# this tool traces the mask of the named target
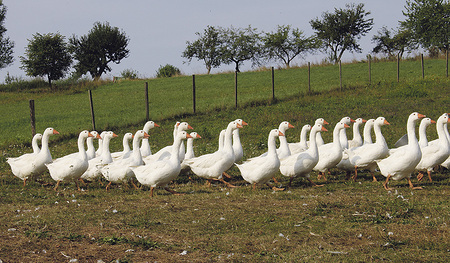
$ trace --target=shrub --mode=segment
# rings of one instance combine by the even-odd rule
[[[178,75],[181,75],[181,73],[179,69],[169,64],[164,65],[166,66],[160,66],[158,70],[157,71],[157,78],[170,77]]]
[[[130,69],[126,69],[121,72],[121,78],[128,79],[137,79],[138,77],[138,72],[134,70]]]

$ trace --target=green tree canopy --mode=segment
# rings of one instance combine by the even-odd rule
[[[278,26],[277,31],[275,32],[266,33],[262,38],[263,43],[264,47],[264,52],[268,59],[280,60],[289,68],[292,60],[296,57],[305,52],[311,51],[317,47],[315,39],[312,37],[308,38],[304,36],[302,31],[297,28],[293,28],[289,25],[284,25],[282,26]]]
[[[374,53],[383,53],[387,55],[391,59],[397,56],[402,57],[404,52],[412,50],[416,47],[412,40],[412,35],[410,31],[406,29],[399,29],[397,32],[393,30],[391,31],[386,27],[382,27],[377,34],[372,37],[372,42],[376,44],[372,51]]]
[[[31,41],[30,39],[25,52],[25,57],[20,57],[22,65],[21,68],[25,70],[27,75],[36,77],[38,76],[47,77],[50,86],[51,88],[52,80],[57,80],[63,77],[70,67],[72,59],[67,49],[67,44],[64,39],[64,37],[58,33],[54,34],[50,33],[42,35],[43,34],[36,33]]]
[[[220,67],[222,60],[221,62],[220,44],[221,46],[220,29],[208,25],[203,34],[198,32],[194,33],[198,36],[198,39],[192,42],[187,41],[187,46],[185,51],[183,52],[182,57],[186,58],[190,63],[193,57],[199,60],[203,60],[207,70],[207,73],[210,74],[212,68]]]
[[[129,40],[125,33],[120,31],[117,27],[111,27],[108,22],[102,23],[96,22],[88,34],[80,37],[74,36],[70,39],[70,49],[76,62],[75,67],[77,74],[82,75],[88,73],[95,79],[100,78],[103,73],[112,71],[108,64],[111,62],[119,64],[122,59],[128,57],[129,51],[127,48]]]
[[[402,26],[410,30],[413,34],[416,41],[424,48],[431,48],[436,47],[443,51],[449,49],[450,39],[450,2],[441,0],[407,0],[405,8],[407,9],[402,13],[406,16],[406,20],[401,22]]]
[[[159,69],[157,71],[157,78],[170,77],[178,75],[181,75],[181,71],[176,67],[172,65],[168,64],[167,64],[164,66],[160,65]]]
[[[371,30],[373,25],[373,18],[367,18],[371,13],[364,10],[364,4],[347,4],[345,9],[335,9],[334,13],[324,12],[321,19],[317,18],[310,21],[310,24],[316,32],[317,38],[322,41],[322,45],[325,50],[330,50],[329,55],[330,60],[336,63],[340,60],[345,51],[355,52],[361,52],[361,48],[357,41]]]
[[[5,36],[5,33],[7,30],[4,25],[7,9],[4,5],[2,0],[0,0],[0,69],[4,68],[13,63],[14,59],[13,54],[14,42],[10,40],[10,38]]]
[[[221,55],[223,63],[228,64],[235,63],[235,72],[240,72],[239,68],[243,62],[248,60],[252,60],[253,64],[257,64],[259,57],[261,53],[261,43],[260,37],[255,28],[250,27],[244,28],[237,28],[231,27],[227,29],[223,29],[221,36],[222,40],[221,51]]]

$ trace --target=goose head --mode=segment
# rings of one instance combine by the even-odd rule
[[[315,124],[328,125],[329,123],[325,120],[322,118],[318,118],[317,120],[316,118]]]
[[[191,132],[190,135],[192,138],[193,139],[199,139],[202,137],[196,132]]]
[[[194,129],[186,122],[182,122],[178,124],[177,127],[177,131],[184,131],[190,129]]]
[[[375,121],[374,119],[374,124],[376,124],[380,126],[385,125],[390,125],[390,123],[383,117],[378,117]]]
[[[147,121],[144,126],[143,130],[148,133],[150,129],[154,128],[155,127],[161,127],[153,121]]]
[[[278,130],[282,132],[283,133],[285,133],[286,130],[290,128],[294,128],[294,126],[287,121],[284,121],[280,123]]]

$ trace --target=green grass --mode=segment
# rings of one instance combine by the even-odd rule
[[[149,83],[150,119],[158,121],[192,113],[192,76],[183,76],[164,79],[154,79],[134,81],[122,81],[101,86],[92,91],[97,130],[104,130],[128,127],[132,124],[142,124],[145,118],[145,82]],[[20,92],[21,93],[2,92],[0,98],[0,135],[0,145],[4,147],[8,145],[30,143],[31,137],[29,99],[35,100],[36,123],[37,132],[41,132],[47,127],[53,127],[66,137],[75,137],[81,129],[92,129],[88,92],[78,88],[76,91],[65,90],[52,93]],[[208,113],[216,110],[231,109],[235,106],[234,85],[234,73],[229,74],[203,75],[196,76],[196,108],[198,113]],[[249,104],[267,103],[272,99],[271,71],[241,72],[238,77],[238,105],[242,107]],[[275,97],[282,100],[300,96],[308,92],[308,75],[306,67],[275,70]],[[340,88],[339,77],[339,67],[335,65],[311,66],[311,88],[313,92],[322,92]],[[368,86],[368,64],[360,62],[342,65],[343,89]],[[396,62],[372,63],[372,85],[384,85],[396,82]],[[401,63],[401,81],[409,83],[421,80],[420,61],[407,60]],[[440,60],[426,60],[426,79],[430,81],[445,75],[445,60]]]
[[[344,173],[333,169],[323,187],[313,188],[305,179],[297,178],[289,190],[275,193],[266,187],[260,187],[253,191],[243,180],[235,167],[230,170],[231,180],[238,188],[230,189],[215,183],[210,189],[204,185],[205,181],[194,176],[191,183],[184,174],[169,187],[186,195],[176,197],[158,188],[154,198],[149,198],[149,189],[136,190],[119,184],[107,192],[98,181],[82,188],[86,190],[78,193],[74,183],[63,183],[57,193],[50,188],[31,181],[24,190],[21,181],[13,177],[5,159],[31,150],[14,138],[14,145],[4,145],[0,160],[0,259],[6,262],[24,262],[65,261],[76,258],[80,262],[114,261],[125,262],[159,261],[218,262],[359,262],[382,261],[447,262],[448,256],[450,171],[445,170],[432,173],[433,182],[413,180],[414,185],[424,186],[424,190],[411,191],[405,180],[391,182],[392,191],[385,191],[380,183],[371,183],[371,176],[365,172],[358,173],[359,182],[346,181]],[[330,141],[334,125],[344,116],[371,118],[383,116],[392,124],[381,129],[390,148],[406,131],[406,118],[413,110],[423,113],[435,120],[444,112],[448,112],[450,81],[446,77],[428,76],[423,81],[420,77],[396,83],[396,73],[382,81],[373,81],[372,85],[349,85],[340,93],[338,81],[322,91],[309,95],[297,91],[275,102],[266,101],[255,103],[246,102],[238,110],[228,106],[207,105],[196,115],[189,114],[174,116],[178,104],[174,102],[173,113],[161,112],[158,122],[161,126],[150,131],[152,150],[156,151],[172,142],[172,127],[176,120],[188,121],[203,138],[194,142],[196,155],[209,153],[217,149],[219,131],[230,121],[240,117],[250,124],[240,132],[244,151],[244,159],[258,155],[267,150],[267,133],[282,121],[287,120],[297,128],[286,131],[288,142],[298,141],[301,126],[323,116],[329,123],[329,131],[323,134],[325,141]],[[76,151],[76,137],[66,135],[55,125],[62,134],[51,138],[51,151],[54,158]],[[95,89],[93,94],[123,94],[117,90],[143,89],[145,83],[128,81]],[[214,76],[198,76],[198,89],[207,83],[206,79],[225,78],[213,87],[218,95],[210,101],[220,100],[219,86],[229,81],[233,90],[233,74]],[[143,122],[138,117],[135,124],[123,126],[109,119],[107,124],[119,135],[142,128]],[[55,102],[57,98],[71,103],[63,97],[80,96],[87,101],[87,94],[58,95],[38,93],[41,99]],[[252,77],[255,82],[262,78],[258,73],[244,73],[239,76],[243,79]],[[121,140],[117,138],[111,142],[111,151],[121,151]],[[429,140],[437,138],[434,126],[428,128]],[[149,87],[156,87],[164,80],[149,80]],[[275,81],[281,91],[282,83],[286,83],[292,75],[287,73],[285,81]],[[277,70],[276,75],[305,69]],[[182,82],[183,78],[165,80],[173,83]],[[288,181],[279,174],[277,178],[285,185]],[[43,177],[44,181],[53,182],[47,173]],[[270,78],[270,72],[258,72]],[[62,117],[55,117],[55,122],[60,123]],[[379,181],[384,179],[380,174],[376,174]],[[266,95],[271,96],[270,84]],[[68,129],[77,130],[68,123]],[[186,83],[193,80],[186,76]],[[312,179],[317,181],[314,173]]]

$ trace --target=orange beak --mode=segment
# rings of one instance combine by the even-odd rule
[[[367,122],[367,120],[363,119],[362,120],[363,123]]]
[[[94,138],[101,139],[102,139],[100,135],[97,133],[97,136]]]
[[[58,131],[54,130],[53,129],[53,134],[60,134]]]
[[[386,120],[384,120],[384,124],[386,125],[390,125],[390,123]]]
[[[193,138],[190,134],[186,134],[186,138]]]
[[[203,138],[198,134],[197,133],[196,138]]]
[[[144,138],[149,138],[149,134],[145,132],[144,133]]]
[[[242,121],[242,125],[245,126],[249,124],[244,121]]]
[[[237,123],[237,128],[243,128],[243,126]]]
[[[118,135],[114,133],[113,132],[113,137],[118,137]]]
[[[424,115],[419,113],[418,116],[419,118],[423,118],[427,116]]]
[[[94,137],[89,131],[88,136],[89,137]]]
[[[194,128],[189,125],[188,126],[188,129],[192,129]]]
[[[325,119],[324,121],[324,125],[328,125],[329,124]]]
[[[350,128],[350,126],[346,124],[344,124],[345,129],[346,128]]]
[[[278,134],[280,136],[285,136],[280,130]]]
[[[322,126],[321,132],[322,131],[329,131],[324,127]]]
[[[293,125],[289,123],[288,126],[290,128],[295,128]]]
[[[436,121],[432,120],[431,119],[431,123],[436,123]]]
[[[351,119],[350,120],[352,123],[357,122],[355,120]]]
[[[155,123],[154,122],[154,127],[160,127],[160,125],[159,125]]]

